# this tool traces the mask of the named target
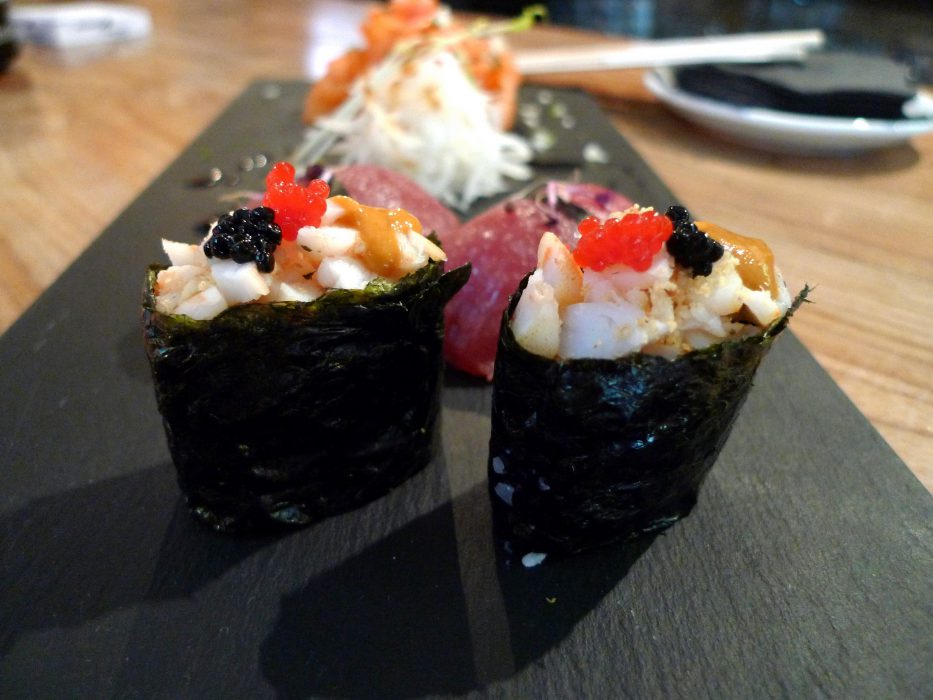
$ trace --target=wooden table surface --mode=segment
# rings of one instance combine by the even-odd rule
[[[794,332],[930,491],[933,483],[933,135],[914,138],[910,144],[850,159],[776,156],[720,142],[670,113],[642,87],[640,70],[538,77],[535,81],[584,87],[598,97],[617,127],[696,216],[769,241],[790,284],[815,286],[812,301],[793,321]],[[230,0],[220,3],[144,0],[155,22],[152,37],[144,42],[67,53],[27,46],[0,82],[0,329],[7,329],[107,225],[248,84],[258,78],[315,78],[329,60],[359,40],[356,28],[368,4],[341,0]],[[510,39],[514,47],[577,43],[593,38],[582,32],[546,27]]]

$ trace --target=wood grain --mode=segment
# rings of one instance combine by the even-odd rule
[[[933,271],[933,136],[916,137],[909,145],[850,159],[795,158],[770,155],[723,143],[670,114],[643,89],[640,70],[541,77],[535,81],[582,87],[599,96],[614,123],[692,212],[732,229],[769,240],[790,283],[815,285],[814,303],[795,319],[795,332],[929,490],[933,490]],[[154,33],[146,42],[67,54],[28,46],[0,82],[0,313],[0,330],[7,329],[145,186],[248,84],[259,77],[313,77],[344,47],[357,42],[356,26],[368,7],[362,2],[271,0],[260,4],[237,0],[215,3],[139,2],[153,13]],[[590,35],[566,29],[541,28],[513,38],[515,46],[586,42]]]

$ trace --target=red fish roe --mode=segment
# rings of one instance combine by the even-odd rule
[[[325,211],[329,188],[325,181],[318,179],[312,180],[305,188],[294,181],[295,169],[290,163],[282,161],[273,166],[266,178],[267,190],[262,205],[275,210],[275,223],[280,226],[283,240],[295,240],[299,229],[305,226],[318,226]]]
[[[581,236],[573,256],[578,265],[598,271],[615,264],[622,263],[639,272],[647,270],[653,258],[673,232],[672,222],[667,217],[650,210],[640,213],[629,213],[620,218],[611,218],[602,223],[595,217],[586,217],[577,225]]]

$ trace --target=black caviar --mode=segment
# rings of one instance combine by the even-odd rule
[[[679,206],[670,206],[665,214],[672,222],[674,226],[673,233],[666,243],[667,251],[681,267],[690,269],[692,276],[708,276],[712,271],[712,265],[723,256],[724,250],[721,244],[708,236],[697,228],[686,208]]]
[[[274,267],[273,251],[282,241],[281,229],[274,221],[274,211],[270,208],[261,206],[253,209],[242,208],[221,217],[213,229],[210,237],[204,244],[203,249],[206,256],[232,260],[237,263],[255,262],[261,272],[271,272]]]

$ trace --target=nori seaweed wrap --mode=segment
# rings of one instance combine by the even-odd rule
[[[158,312],[153,288],[160,267],[150,267],[145,287],[143,319],[146,349],[152,369],[156,395],[181,488],[195,517],[219,531],[255,530],[277,525],[301,526],[358,506],[381,496],[430,463],[438,418],[442,362],[443,306],[469,278],[468,265],[444,274],[442,263],[431,262],[393,284],[377,279],[362,290],[333,290],[315,301],[262,303],[233,306],[211,320],[197,320],[181,315]]]
[[[758,334],[724,342],[671,359],[638,352],[616,359],[551,359],[528,351],[517,342],[510,321],[530,277],[524,278],[503,316],[495,368],[488,478],[496,532],[510,554],[520,557],[529,553],[569,554],[665,529],[689,513],[697,501],[700,486],[719,453],[752,384],[755,371],[777,335],[786,327],[789,317],[806,296],[806,288],[786,313]]]

